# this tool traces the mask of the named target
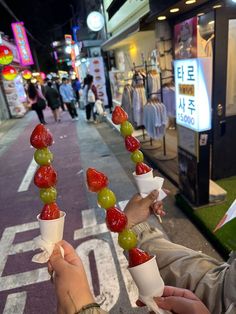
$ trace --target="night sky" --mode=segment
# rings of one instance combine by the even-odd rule
[[[71,34],[72,23],[72,16],[74,19],[74,23],[77,23],[81,28],[79,36],[79,40],[92,39],[96,39],[97,34],[89,31],[86,24],[86,20],[88,13],[94,10],[99,10],[101,5],[101,0],[21,0],[4,0],[9,7],[20,21],[23,21],[26,28],[39,42],[33,40],[28,36],[31,48],[35,48],[37,52],[41,72],[42,71],[46,72],[55,71],[55,63],[52,56],[51,43],[57,40],[63,40],[65,34]],[[11,23],[15,21],[14,19],[0,3],[0,31],[2,31],[11,38],[13,38],[11,27]]]
[[[13,12],[19,20],[24,22],[25,26],[31,33],[41,44],[41,45],[36,41],[32,40],[29,36],[30,45],[36,48],[41,69],[47,72],[53,68],[54,64],[50,52],[50,45],[53,40],[63,39],[65,33],[71,33],[71,25],[72,11],[70,4],[74,1],[44,0],[5,0],[5,2]],[[11,23],[15,21],[14,19],[0,3],[0,31],[2,31],[11,38],[14,38],[11,30]]]

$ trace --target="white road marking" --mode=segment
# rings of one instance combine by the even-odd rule
[[[102,305],[105,310],[110,311],[113,306],[117,303],[119,297],[120,291],[120,287],[115,263],[112,254],[109,243],[102,240],[94,239],[84,242],[78,246],[76,250],[83,262],[88,278],[91,289],[93,286],[91,274],[91,267],[88,257],[89,253],[93,251],[95,257],[100,290],[100,295],[95,297],[97,302],[102,302]]]
[[[94,209],[86,209],[88,210],[83,210],[82,213],[82,218],[83,228],[85,228],[97,225],[97,222],[95,213]]]
[[[40,228],[37,221],[9,227],[7,227],[4,231],[0,240],[0,246],[1,250],[0,259],[0,291],[5,291],[38,283],[49,280],[49,275],[46,267],[40,268],[30,271],[4,276],[2,276],[7,260],[8,256],[31,251],[35,249],[33,240],[26,241],[21,243],[13,244],[16,233],[19,233]],[[112,254],[111,248],[108,242],[101,239],[86,240],[76,248],[84,261],[90,283],[92,283],[92,280],[88,256],[90,252],[94,253],[99,281],[101,294],[97,298],[97,302],[104,302],[103,305],[108,311],[117,303],[120,292],[120,286],[115,263]],[[82,211],[83,228],[74,231],[74,239],[76,240],[109,232],[105,223],[97,224],[96,214],[94,208]],[[121,271],[131,304],[134,308],[137,298],[137,290],[127,269],[127,263],[122,250],[118,245],[117,238],[117,234],[111,233],[112,238],[117,256],[120,264]],[[27,296],[27,292],[23,292],[10,294],[8,295],[3,314],[12,314],[14,313],[23,314],[24,312]],[[120,207],[124,207],[126,202],[121,202]]]
[[[14,313],[23,314],[24,312],[25,305],[26,303],[27,294],[24,290],[23,292],[15,293],[8,295],[5,307],[3,313],[4,314],[16,314]]]
[[[23,192],[27,191],[30,185],[34,175],[38,166],[34,159],[35,158],[33,158],[29,166],[21,183],[17,191],[18,192]]]
[[[43,267],[45,268],[40,268],[32,271],[24,272],[16,274],[0,277],[0,291],[4,291],[22,287],[30,285],[30,284],[34,284],[46,281],[50,279],[50,277],[48,273],[47,267]]]
[[[138,299],[138,289],[135,284],[127,268],[128,267],[128,263],[126,258],[125,258],[123,250],[118,244],[118,234],[116,233],[111,233],[115,249],[119,263],[121,271],[125,285],[128,296],[132,307],[135,308],[137,307],[136,302]]]
[[[131,305],[133,308],[137,307],[136,302],[138,298],[138,290],[127,268],[127,260],[123,253],[123,249],[119,247],[118,242],[118,234],[114,233],[110,233],[112,238],[115,249],[123,278],[128,295]],[[74,240],[81,239],[88,236],[92,236],[98,234],[109,232],[105,223],[98,225],[97,224],[96,216],[94,208],[89,210],[82,211],[82,215],[83,229],[75,230],[74,235]],[[127,200],[119,202],[119,206],[122,211],[128,202]],[[84,242],[87,243],[89,242]],[[88,273],[89,275],[89,270]]]
[[[99,234],[108,232],[108,231],[107,227],[105,223],[89,227],[76,230],[75,229],[74,236],[74,240],[82,239],[89,236],[93,236]]]

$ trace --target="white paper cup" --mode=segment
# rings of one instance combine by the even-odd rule
[[[142,179],[153,178],[153,170],[151,167],[151,171],[150,171],[146,173],[141,175],[137,175],[136,172],[133,172],[133,175],[135,179]]]
[[[133,267],[128,268],[129,271],[134,281],[137,286],[139,291],[139,295],[145,297],[155,297],[162,296],[164,289],[164,283],[160,275],[157,263],[156,262],[156,257],[153,257],[153,258],[146,262],[140,265]]]
[[[41,237],[45,242],[52,243],[56,243],[62,240],[63,238],[64,224],[66,213],[62,211],[60,211],[60,218],[57,219],[47,220],[40,219],[40,215],[37,216],[37,220],[39,221],[39,225],[40,229]]]
[[[160,191],[160,190],[162,187],[164,180],[163,178],[159,177],[155,177],[151,179],[135,180],[136,184],[140,194],[148,194],[154,190],[156,190]]]

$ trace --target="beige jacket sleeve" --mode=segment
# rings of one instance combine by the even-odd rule
[[[139,242],[139,247],[152,255],[156,255],[159,268],[165,284],[178,287],[189,289],[195,293],[205,304],[212,314],[236,314],[236,254],[232,253],[230,260],[226,263],[220,262],[215,259],[182,246],[173,243],[164,238],[163,233],[156,229],[150,227],[148,223],[143,223],[134,227],[133,229],[138,236]]]

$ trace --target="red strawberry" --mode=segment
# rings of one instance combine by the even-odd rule
[[[147,173],[151,171],[151,168],[144,163],[140,162],[136,164],[136,175],[141,175]]]
[[[50,131],[47,129],[47,133],[45,141],[46,141],[47,146],[51,146],[53,143],[53,137]]]
[[[134,248],[130,250],[129,251],[129,267],[133,267],[137,266],[146,262],[152,258],[148,253],[138,248]]]
[[[44,206],[40,215],[40,219],[45,220],[49,220],[56,219],[60,217],[60,210],[57,204],[55,203],[49,203],[51,204],[47,204]]]
[[[105,187],[107,187],[108,183],[108,179],[106,175],[101,172],[100,172],[93,168],[88,168],[86,173],[87,179],[87,183],[88,187],[91,192],[98,192]]]
[[[112,119],[113,123],[117,125],[122,123],[128,119],[128,115],[120,106],[116,106],[112,114]]]
[[[38,169],[36,173],[35,172],[34,181],[35,185],[39,188],[48,188],[54,186],[56,186],[55,185],[57,181],[57,174],[54,168],[50,165],[48,166],[42,166]]]
[[[127,217],[124,212],[115,207],[114,207],[107,209],[106,219],[106,223],[109,230],[113,232],[120,232],[126,227],[127,223]]]
[[[131,136],[126,136],[125,139],[125,143],[126,149],[130,152],[134,152],[134,151],[139,149],[140,147],[140,143],[138,139],[130,135]]]
[[[43,124],[38,124],[33,131],[31,135],[30,140],[31,145],[37,149],[41,149],[48,146],[52,145],[53,140],[52,137],[51,133],[47,130]]]

